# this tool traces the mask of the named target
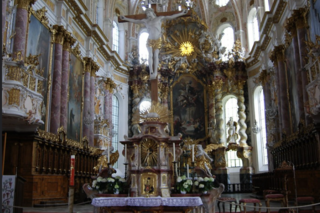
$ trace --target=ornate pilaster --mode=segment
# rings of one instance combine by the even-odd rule
[[[63,49],[62,45],[64,40],[64,38],[66,31],[63,27],[63,26],[54,25],[53,28],[53,42],[55,43],[54,62],[53,78],[52,91],[51,113],[50,128],[50,132],[56,134],[57,130],[60,126],[60,121],[61,99],[61,94],[62,72]]]
[[[90,139],[90,127],[93,122],[92,116],[90,110],[90,101],[91,90],[90,92],[91,86],[90,88],[91,82],[91,76],[90,78],[91,72],[91,65],[92,59],[87,57],[86,57],[84,58],[83,58],[85,74],[84,75],[84,98],[83,117],[83,137],[85,136]],[[89,143],[90,145],[90,140]]]
[[[308,101],[308,97],[307,90],[305,89],[308,84],[307,75],[307,74],[304,68],[307,62],[306,63],[305,56],[306,58],[308,52],[307,49],[306,42],[308,23],[308,19],[307,17],[309,10],[308,8],[302,8],[293,11],[293,16],[292,16],[295,21],[297,30],[297,37],[299,50],[300,56],[299,54],[300,62],[300,67],[298,67],[299,71],[301,75],[302,92],[303,96],[303,100],[304,106]],[[303,119],[302,115],[300,118],[305,120],[305,124],[308,125],[312,122],[311,119],[307,116],[306,109],[305,109],[303,114],[305,115]]]
[[[64,36],[63,50],[62,57],[62,68],[61,89],[61,97],[60,118],[60,126],[64,126],[65,131],[67,131],[67,126],[68,108],[68,104],[69,96],[68,98],[69,88],[69,76],[70,68],[69,64],[70,56],[70,47],[75,43],[75,39],[73,38],[69,32],[66,32]]]
[[[36,0],[18,0],[16,1],[17,5],[17,8],[15,26],[15,31],[16,33],[14,39],[13,48],[13,52],[18,52],[20,51],[23,58],[25,58],[25,53],[27,38],[28,15],[28,11],[29,7],[36,2]]]
[[[95,118],[94,101],[95,103],[94,97],[95,99],[95,82],[96,76],[95,72],[99,70],[99,66],[93,61],[92,60],[91,66],[90,89],[90,109],[92,120],[96,119]],[[89,143],[92,147],[94,144],[94,121],[90,126],[90,132]]]
[[[240,170],[240,182],[244,184],[247,184],[252,183],[252,175],[254,172],[254,170],[252,166],[252,147],[248,146],[246,147],[238,147],[237,151],[237,155],[242,161],[243,165],[241,169]]]
[[[216,124],[215,131],[216,129],[215,139],[216,139],[215,143],[219,144],[223,143],[223,136],[224,132],[223,121],[223,114],[222,107],[223,109],[222,102],[222,93],[221,89],[223,82],[223,80],[219,79],[213,82],[214,87],[216,90],[215,95],[216,93],[215,99],[215,103],[216,103],[215,107],[216,115]]]
[[[111,131],[112,129],[112,102],[113,92],[116,87],[116,85],[114,81],[110,78],[108,78],[104,81],[105,91],[105,109],[104,113],[105,119],[108,119],[110,128]],[[112,136],[110,136],[110,140],[112,140]]]

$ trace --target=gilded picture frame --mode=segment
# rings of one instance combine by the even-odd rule
[[[41,106],[41,118],[44,122],[44,125],[40,126],[40,129],[47,131],[49,130],[50,111],[51,97],[52,89],[51,91],[52,79],[53,64],[52,62],[54,57],[53,52],[54,47],[52,41],[53,37],[52,30],[49,26],[48,18],[46,16],[46,10],[45,8],[35,11],[30,7],[29,12],[27,30],[26,42],[25,53],[26,53],[24,57],[31,55],[39,55],[39,64],[36,69],[40,70],[39,74],[40,73],[45,80],[43,82],[41,94],[43,97],[43,103]]]
[[[207,138],[208,132],[208,126],[207,103],[207,97],[206,86],[192,74],[184,74],[179,77],[170,88],[170,108],[172,115],[171,135],[177,135],[182,132],[183,138],[189,137],[196,140],[203,139]]]

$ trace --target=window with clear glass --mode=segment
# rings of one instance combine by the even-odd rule
[[[114,149],[114,151],[118,150],[118,140],[119,122],[119,101],[117,97],[113,95],[112,98],[112,123],[113,127],[112,136],[112,145]],[[115,164],[114,167],[117,168],[117,164]]]
[[[234,31],[232,27],[230,26],[231,27],[226,27],[222,32],[223,34],[221,38],[221,45],[222,47],[226,47],[226,53],[231,51],[234,45]],[[223,55],[222,60],[228,60],[228,56],[224,56]]]
[[[255,8],[254,8],[249,12],[248,21],[248,32],[249,46],[250,50],[253,46],[254,42],[259,40],[260,36],[259,31],[259,26],[257,12]]]
[[[225,104],[225,123],[227,123],[232,116],[233,120],[233,121],[238,123],[239,118],[238,113],[238,107],[237,98],[233,97],[232,97],[228,99]],[[236,151],[228,151],[227,153],[227,157],[228,167],[241,167],[242,165],[242,161],[237,156]],[[227,139],[228,136],[228,129],[226,124],[225,135]],[[236,132],[238,134],[239,134],[239,125],[237,125]],[[238,136],[237,143],[239,143],[240,137]]]
[[[147,32],[143,32],[140,34],[139,41],[139,49],[140,63],[144,63],[142,62],[145,61],[145,64],[148,65],[148,55],[147,42],[149,34]]]
[[[114,20],[113,23],[113,37],[112,50],[117,52],[118,54],[119,50],[119,29],[118,25]]]
[[[258,92],[258,94],[257,99],[258,97],[257,105],[257,109],[255,110],[256,114],[257,124],[260,129],[259,133],[257,135],[258,145],[261,145],[262,151],[262,162],[264,165],[268,164],[268,157],[266,143],[267,143],[266,128],[265,110],[264,95],[262,87],[261,86],[257,88]]]
[[[270,11],[270,9],[269,0],[264,0],[265,10],[266,11]]]
[[[224,6],[226,6],[228,4],[229,0],[216,0],[216,4],[221,7]]]

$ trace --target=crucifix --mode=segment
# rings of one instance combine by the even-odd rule
[[[162,33],[161,30],[162,20],[168,20],[184,16],[190,16],[191,12],[188,12],[188,10],[177,11],[163,12],[157,12],[156,9],[157,4],[161,4],[159,0],[149,0],[149,4],[151,4],[151,8],[146,9],[145,14],[141,14],[125,16],[118,16],[118,23],[125,22],[130,22],[139,24],[141,23],[145,25],[149,34],[147,43],[147,47],[149,54],[148,61],[150,74],[151,92],[151,96],[152,102],[158,102],[158,89],[157,72],[159,61],[158,57],[162,42],[161,37]]]

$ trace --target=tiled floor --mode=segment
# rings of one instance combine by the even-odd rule
[[[31,207],[25,208],[24,207],[23,212],[29,213],[50,212],[55,212],[59,213],[64,212],[69,212],[68,210],[68,206],[60,206],[58,207],[45,207],[47,208],[41,207]],[[92,213],[94,208],[90,205],[92,204],[79,205],[75,204],[73,210],[73,212],[78,213],[76,212],[87,213]],[[251,194],[223,194],[222,197],[232,197],[237,199],[237,201],[244,198],[251,198]],[[272,202],[270,206],[273,207],[279,207],[281,206],[280,202]],[[253,212],[253,208],[251,208],[252,204],[248,204],[247,207],[247,211]],[[229,202],[225,206],[225,210],[226,212],[230,212]],[[262,207],[265,207],[265,203],[263,199],[262,201],[261,199]],[[261,212],[266,212],[266,209],[262,208]],[[274,212],[278,212],[278,208],[271,211]],[[234,212],[235,206],[232,207],[232,212]],[[216,207],[216,212],[219,212],[217,206]],[[317,210],[320,209],[320,206],[317,206]],[[237,208],[237,212],[240,212],[239,208]],[[222,209],[221,207],[221,211],[222,213]],[[293,203],[289,204],[292,205],[292,204]],[[312,208],[307,208],[310,209]]]

